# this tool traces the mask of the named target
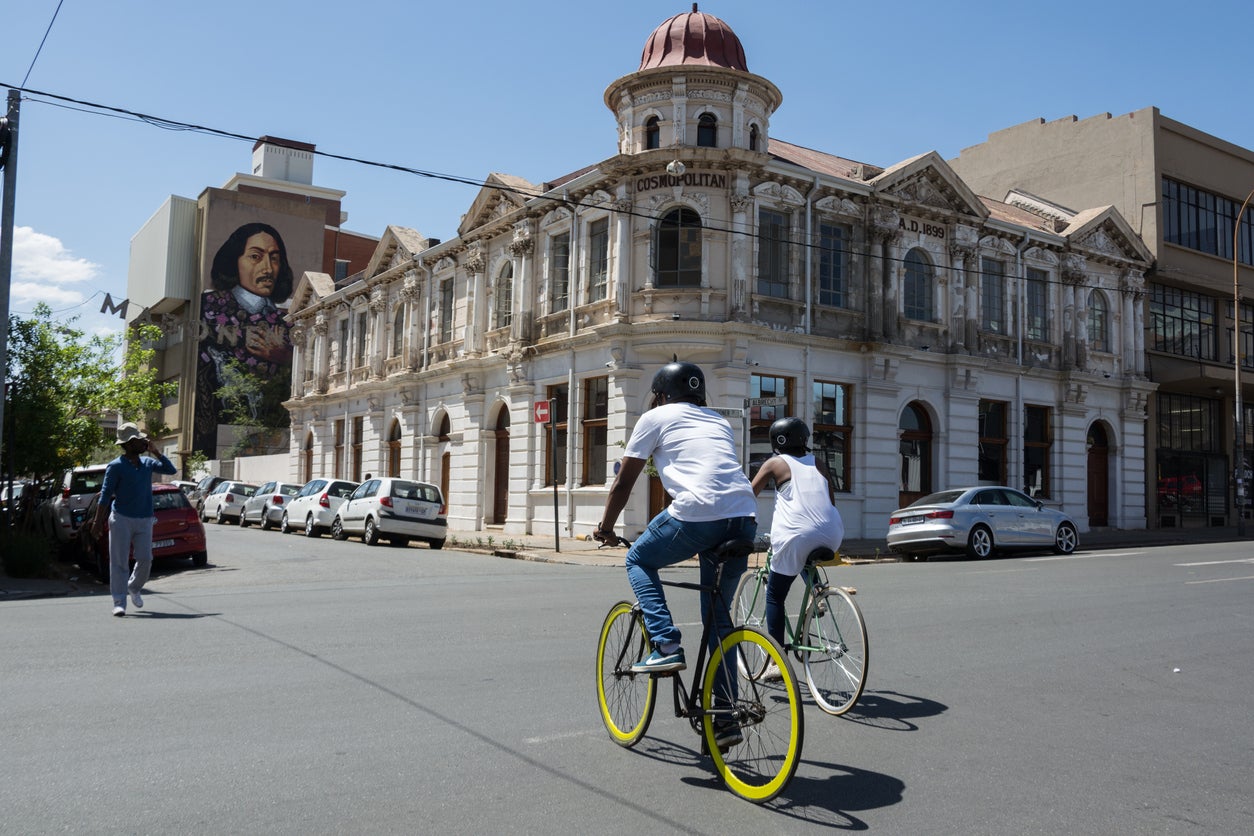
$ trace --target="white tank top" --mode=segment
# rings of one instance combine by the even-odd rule
[[[826,479],[817,468],[812,453],[800,458],[780,453],[780,457],[787,463],[791,473],[791,479],[778,487],[771,529],[772,570],[781,574],[796,575],[803,567],[806,556],[814,549],[822,546],[837,550],[843,540],[844,528],[839,512],[831,503]]]

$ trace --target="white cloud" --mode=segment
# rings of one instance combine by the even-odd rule
[[[99,266],[85,259],[74,257],[57,238],[37,232],[29,227],[19,226],[14,228],[13,243],[13,282],[11,286],[11,308],[16,311],[29,310],[38,302],[45,302],[55,310],[83,302],[86,294],[74,286],[97,279],[99,274]]]

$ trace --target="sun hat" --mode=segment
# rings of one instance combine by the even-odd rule
[[[118,427],[117,434],[117,444],[122,445],[132,440],[147,440],[148,436],[140,430],[134,422],[126,422]]]

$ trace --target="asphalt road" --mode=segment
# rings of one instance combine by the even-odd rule
[[[608,607],[630,593],[621,569],[524,562],[417,547],[398,549],[210,525],[211,566],[160,573],[149,584],[143,613],[112,619],[108,594],[0,603],[0,831],[7,833],[763,833],[869,829],[885,833],[1040,834],[1247,833],[1254,827],[1254,666],[1254,561],[1241,543],[999,559],[849,566],[833,570],[840,583],[858,587],[872,645],[869,689],[851,715],[833,719],[807,703],[803,763],[782,797],[760,808],[739,800],[722,788],[685,721],[674,719],[664,690],[647,738],[633,751],[611,744],[596,712],[593,675],[596,632]],[[692,643],[699,637],[694,593],[672,589],[670,597]]]

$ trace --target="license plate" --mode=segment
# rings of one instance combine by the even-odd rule
[[[411,500],[402,500],[400,510],[403,515],[422,520],[430,520],[435,518],[438,513],[438,508],[435,504]]]
[[[171,547],[175,544],[175,540],[171,539],[166,539],[164,540],[154,541],[152,545],[154,549],[157,549]]]
[[[900,522],[901,525],[912,525],[917,524],[923,522],[924,517],[920,516],[910,517],[902,518]]]

